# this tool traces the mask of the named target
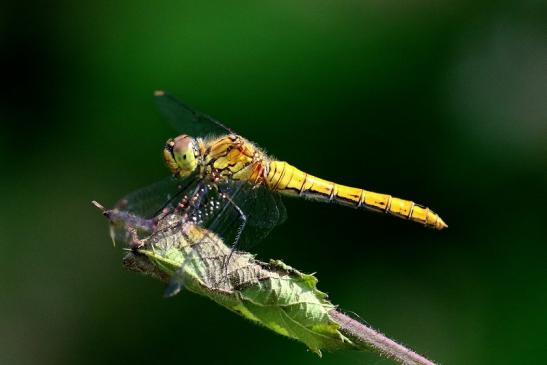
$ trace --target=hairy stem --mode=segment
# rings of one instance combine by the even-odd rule
[[[391,358],[404,365],[434,365],[436,364],[413,351],[399,344],[373,329],[346,315],[335,310],[330,310],[329,315],[334,321],[339,324],[343,333],[367,345],[387,357]]]

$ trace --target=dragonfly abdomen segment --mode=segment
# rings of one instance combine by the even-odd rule
[[[436,229],[442,229],[447,226],[438,215],[428,208],[417,204],[411,201],[394,197],[390,195],[377,193],[358,188],[341,185],[308,174],[283,161],[271,161],[266,181],[269,188],[282,194],[292,196],[302,196],[309,199],[326,202],[333,202],[338,204],[380,212],[420,223]]]

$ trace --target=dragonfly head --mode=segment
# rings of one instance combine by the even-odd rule
[[[173,139],[168,140],[163,151],[163,156],[169,168],[175,177],[186,177],[193,173],[197,167],[198,163],[198,156],[199,152],[196,140],[188,135],[181,135]]]

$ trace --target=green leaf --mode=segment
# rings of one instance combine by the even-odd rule
[[[335,308],[324,293],[317,289],[317,277],[302,273],[280,261],[260,262],[251,255],[243,252],[232,252],[219,237],[195,225],[187,223],[180,229],[168,229],[143,240],[143,246],[137,251],[130,251],[124,259],[124,264],[128,269],[146,273],[163,280],[178,280],[189,290],[209,298],[230,310],[277,333],[301,341],[311,350],[321,356],[321,349],[356,348],[351,340],[341,333],[339,325],[329,317],[329,311]]]

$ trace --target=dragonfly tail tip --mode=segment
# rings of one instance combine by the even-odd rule
[[[436,224],[436,228],[439,230],[441,230],[449,227],[448,226],[439,216],[438,219],[438,220]]]

